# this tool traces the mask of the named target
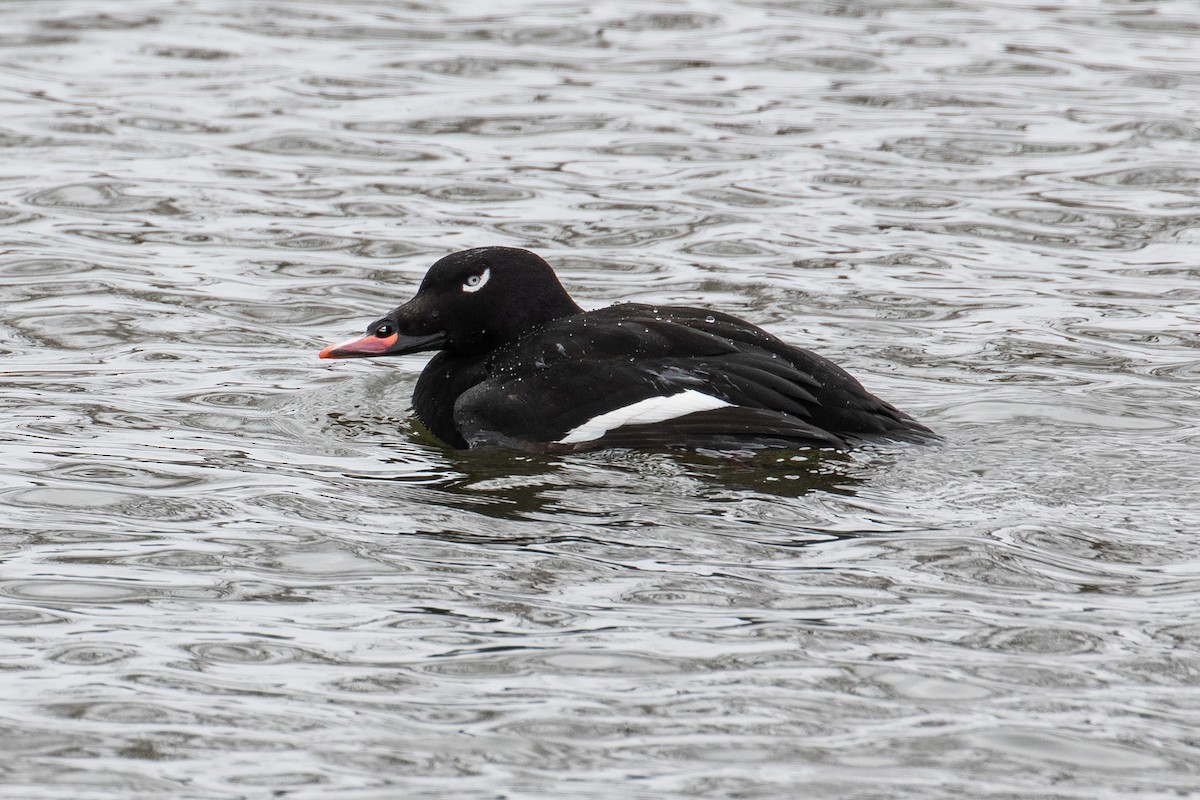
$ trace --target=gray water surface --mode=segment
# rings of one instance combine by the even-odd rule
[[[739,0],[340,2],[9,0],[0,4],[0,630],[0,796],[7,798],[912,798],[1180,798],[1200,786],[1200,406],[1196,393],[1200,312],[1200,12],[1192,2],[797,2]],[[456,249],[495,244],[529,247],[549,259],[585,308],[623,301],[712,305],[832,358],[948,439],[942,447],[882,446],[843,456],[772,452],[747,461],[664,453],[602,453],[562,458],[446,450],[413,423],[408,400],[424,358],[324,363],[315,354],[410,296],[430,262]]]

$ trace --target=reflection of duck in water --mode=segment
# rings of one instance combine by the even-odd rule
[[[686,307],[622,304],[586,313],[571,299],[548,264],[533,253],[515,248],[491,247],[457,252],[432,265],[414,298],[368,326],[366,336],[322,349],[321,358],[371,357],[440,350],[424,369],[414,391],[414,411],[434,435],[455,448],[501,446],[532,452],[561,453],[610,448],[687,447],[721,449],[820,447],[842,449],[865,439],[929,440],[937,437],[929,429],[867,391],[839,366],[809,351],[791,346],[752,324],[719,312]]]

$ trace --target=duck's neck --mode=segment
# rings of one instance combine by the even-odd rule
[[[453,416],[455,401],[466,391],[486,379],[486,354],[456,355],[443,351],[435,355],[422,371],[413,394],[413,406],[415,414],[436,437],[454,448],[466,448],[467,444],[455,427]]]

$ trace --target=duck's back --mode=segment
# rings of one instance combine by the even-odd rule
[[[456,373],[440,355],[428,366],[415,400],[418,413],[439,437],[452,441],[428,419],[436,414],[432,400],[421,403],[422,393],[444,405],[453,397],[454,437],[471,446],[497,445],[544,452],[578,451],[608,447],[847,447],[852,441],[876,437],[908,439],[932,438],[933,433],[899,410],[866,391],[857,380],[829,360],[809,351],[789,345],[754,325],[727,314],[696,308],[625,304],[553,319],[480,360],[462,364]]]

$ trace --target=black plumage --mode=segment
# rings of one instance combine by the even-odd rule
[[[548,265],[533,253],[511,248],[482,248],[449,255],[431,268],[415,298],[369,326],[367,337],[327,348],[322,357],[376,356],[440,349],[424,370],[414,393],[414,409],[433,434],[454,447],[501,446],[536,452],[573,452],[609,447],[648,448],[847,447],[868,437],[919,440],[935,438],[929,429],[865,390],[858,381],[827,358],[787,344],[758,327],[728,314],[699,308],[621,304],[585,313],[571,300]],[[603,423],[621,420],[617,410],[660,404],[648,423],[634,420],[605,429]],[[698,404],[702,409],[674,416],[673,409]]]

